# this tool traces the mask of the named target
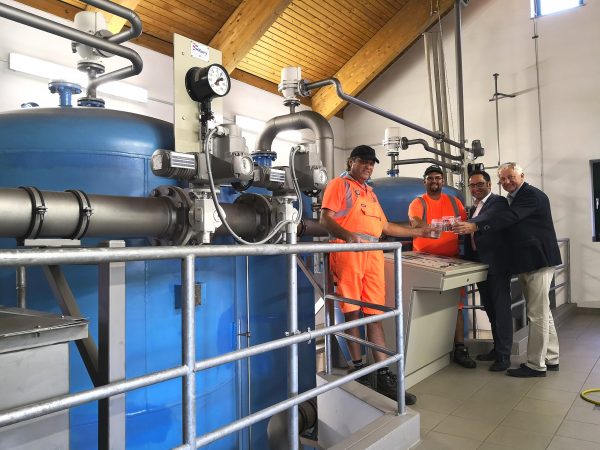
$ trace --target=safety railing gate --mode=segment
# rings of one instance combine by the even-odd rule
[[[403,316],[401,296],[401,243],[338,244],[316,243],[275,245],[225,245],[221,246],[68,249],[25,249],[0,251],[0,267],[53,266],[64,264],[93,264],[164,259],[180,259],[182,284],[182,362],[180,366],[106,384],[89,390],[61,396],[0,412],[0,428],[90,402],[113,397],[134,390],[177,378],[183,378],[182,401],[182,428],[183,444],[176,449],[187,449],[201,447],[288,409],[288,432],[289,448],[296,450],[298,446],[297,424],[299,404],[385,366],[395,363],[398,375],[398,414],[405,414],[404,391],[404,367]],[[289,336],[203,360],[195,361],[195,259],[207,257],[250,256],[264,256],[268,255],[288,255],[289,297],[288,327],[292,331]],[[296,258],[298,254],[372,250],[394,251],[395,308],[383,308],[382,314],[365,317],[357,320],[335,325],[328,324],[325,328],[303,332],[295,330],[294,319],[297,315],[297,276]],[[200,371],[285,347],[288,347],[288,398],[282,401],[201,436],[196,435],[195,373]],[[390,356],[384,360],[302,393],[289,387],[298,385],[298,344],[317,340],[351,328],[394,317],[398,352],[376,347]],[[327,295],[329,301],[353,301]],[[374,346],[368,342],[360,341],[363,345]]]

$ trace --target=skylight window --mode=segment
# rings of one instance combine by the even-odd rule
[[[585,0],[531,0],[532,17],[534,18],[550,14],[585,5]]]

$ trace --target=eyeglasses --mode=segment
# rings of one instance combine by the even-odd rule
[[[502,183],[508,181],[515,181],[518,177],[515,175],[510,175],[506,177],[501,177],[499,178],[499,182]]]
[[[427,176],[426,179],[428,181],[442,181],[443,177],[441,176],[437,176],[431,177],[433,176]]]
[[[480,188],[478,189],[485,187],[486,183],[484,182],[477,182],[479,183],[474,183],[468,184],[468,188],[471,189],[476,188]]]

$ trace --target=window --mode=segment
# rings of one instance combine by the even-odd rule
[[[533,18],[558,12],[584,5],[586,0],[531,0],[531,17]]]

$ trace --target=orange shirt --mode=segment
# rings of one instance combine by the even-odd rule
[[[454,257],[459,255],[459,236],[451,232],[442,232],[441,237],[437,239],[422,238],[418,237],[413,238],[413,250],[423,252],[440,255]],[[439,200],[432,199],[427,193],[422,196],[427,206],[427,223],[430,224],[433,219],[440,219],[444,216],[454,216],[455,214],[453,206],[447,194],[442,193]],[[414,199],[410,204],[408,212],[409,217],[423,217],[423,207],[420,200]],[[461,220],[466,220],[466,212],[460,200],[455,198]]]
[[[329,182],[325,191],[322,203],[322,208],[330,210],[334,212],[334,220],[343,227],[354,233],[363,233],[378,238],[381,234],[381,230],[387,225],[387,219],[372,188],[366,184],[362,184],[347,175],[347,176],[335,178]],[[349,214],[356,201],[362,202],[359,205],[363,215],[356,216],[348,223]]]

